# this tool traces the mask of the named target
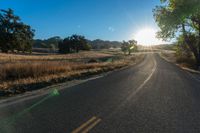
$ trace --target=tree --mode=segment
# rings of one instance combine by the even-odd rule
[[[121,49],[124,53],[125,55],[128,51],[129,56],[132,52],[136,52],[137,50],[137,41],[133,40],[129,40],[128,42],[124,41],[123,42],[121,48]]]
[[[66,53],[70,53],[71,51],[72,45],[71,44],[70,37],[65,38],[63,41],[61,41],[58,43],[59,53],[66,54]]]
[[[82,47],[81,45],[81,50],[83,50],[87,51],[91,50],[91,45],[86,42],[87,43],[83,43]]]
[[[8,52],[9,50],[13,52],[15,50],[19,50],[24,52],[27,51],[31,52],[32,46],[32,42],[34,34],[34,31],[30,26],[23,23],[18,16],[14,15],[14,11],[11,9],[7,9],[9,10],[0,10],[0,48],[2,52]]]
[[[122,44],[122,42],[114,41],[110,41],[97,39],[92,41],[88,40],[89,45],[90,43],[93,50],[94,49],[103,49],[116,48],[120,48]]]
[[[87,42],[87,41],[84,36],[78,35],[73,35],[71,36],[66,38],[62,41],[60,41],[58,47],[59,47],[59,51],[60,53],[64,53],[77,52],[77,53],[81,50],[90,50],[91,48],[91,47]]]
[[[125,55],[128,50],[128,44],[125,40],[124,42],[123,40],[121,48],[122,52],[124,52]]]
[[[86,48],[88,44],[87,45],[87,41],[84,36],[74,34],[74,35],[71,36],[70,39],[72,47],[72,49],[76,51],[78,54],[79,50],[84,50],[85,46]]]
[[[181,35],[177,38],[177,42],[175,43],[176,45],[175,44],[176,48],[176,53],[177,57],[185,58],[189,58],[188,59],[192,57],[192,53],[190,49],[186,43],[185,43],[183,35]]]
[[[153,10],[155,19],[159,26],[161,30],[157,34],[159,38],[166,40],[174,38],[178,35],[178,37],[181,33],[182,37],[183,35],[184,43],[188,45],[189,48],[192,52],[196,60],[196,64],[198,68],[200,65],[200,1],[198,0],[161,0],[162,3],[165,3],[161,6],[158,6]]]
[[[129,55],[133,52],[137,52],[137,41],[133,40],[129,40],[128,42],[129,46],[128,44],[128,49]]]

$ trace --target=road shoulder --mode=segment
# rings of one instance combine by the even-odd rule
[[[200,74],[200,71],[199,71],[185,67],[184,67],[177,63],[173,60],[171,60],[166,57],[161,54],[163,53],[159,53],[159,56],[168,62],[175,64],[177,66],[182,69],[191,73],[198,74]]]

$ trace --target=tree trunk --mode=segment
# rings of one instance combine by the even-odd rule
[[[79,48],[77,46],[76,48],[76,53],[80,52],[79,51]]]
[[[197,59],[197,69],[200,70],[200,53]]]
[[[185,41],[187,45],[188,45],[194,56],[196,61],[196,69],[199,69],[200,65],[200,55],[197,48],[195,48],[194,44],[191,44],[189,40],[188,42],[188,37],[187,36],[183,37],[185,38]]]
[[[199,47],[195,48],[194,44],[191,43],[189,39],[189,38],[186,33],[185,26],[186,25],[182,24],[182,29],[185,43],[186,43],[194,55],[196,62],[196,68],[199,69],[200,65],[200,39],[198,42],[198,46]],[[199,38],[200,36],[200,31],[199,33]]]
[[[130,49],[128,52],[129,56],[131,53]]]
[[[200,67],[200,22],[199,20],[198,27],[198,33],[199,31],[198,40],[198,53],[197,64],[197,68],[199,71]]]

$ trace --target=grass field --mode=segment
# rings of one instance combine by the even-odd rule
[[[62,82],[75,79],[82,77],[101,73],[109,71],[126,66],[139,60],[143,56],[139,55],[125,56],[119,52],[116,55],[116,51],[91,51],[87,52],[81,52],[77,54],[76,53],[72,54],[60,55],[59,54],[55,55],[41,54],[26,55],[6,54],[0,54],[0,90],[7,93],[19,93],[24,92],[30,90],[41,88],[36,84],[40,84],[43,88],[44,85],[50,85],[55,83]],[[37,85],[35,89],[33,85]]]

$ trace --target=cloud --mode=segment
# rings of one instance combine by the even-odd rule
[[[108,26],[108,30],[111,32],[114,32],[116,30],[114,28],[110,26],[109,28]]]

